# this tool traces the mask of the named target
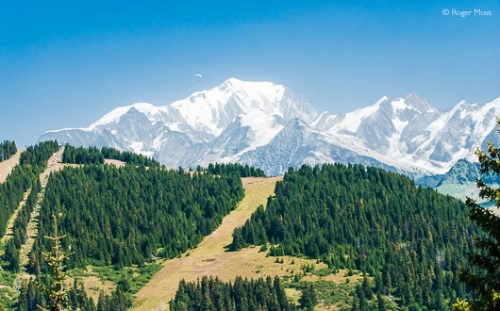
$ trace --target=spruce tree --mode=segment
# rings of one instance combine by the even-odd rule
[[[314,310],[314,306],[316,305],[317,301],[316,295],[312,284],[307,284],[304,288],[301,296],[299,300],[300,305],[301,309],[306,310]]]
[[[470,216],[473,221],[481,228],[484,234],[477,237],[475,245],[477,249],[474,253],[469,255],[469,262],[475,268],[464,271],[461,278],[477,293],[478,297],[471,304],[465,303],[456,305],[456,309],[471,307],[474,310],[496,310],[500,309],[500,218],[494,214],[491,210],[481,206],[472,199],[468,197],[466,203],[471,209]],[[482,174],[486,175],[489,173],[500,174],[500,148],[488,142],[488,149],[486,153],[479,149],[476,152],[479,159]],[[500,188],[495,188],[487,185],[482,179],[477,179],[477,185],[480,191],[480,198],[494,202],[497,209],[500,208]],[[497,123],[500,127],[500,119],[497,119]]]
[[[44,252],[43,255],[46,261],[50,271],[49,277],[48,300],[48,304],[47,308],[41,307],[42,310],[53,311],[64,311],[69,310],[68,291],[65,287],[65,282],[67,275],[65,271],[65,266],[64,262],[68,259],[68,255],[61,248],[61,241],[65,236],[60,236],[58,232],[57,219],[55,215],[53,215],[53,236],[45,237],[52,242],[52,247],[50,252]]]

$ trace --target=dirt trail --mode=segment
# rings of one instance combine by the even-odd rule
[[[25,149],[22,148],[18,148],[17,152],[8,159],[4,161],[0,162],[0,183],[3,183],[11,172],[15,166],[19,164],[21,154]]]
[[[268,197],[274,193],[275,184],[281,177],[275,178],[244,178],[243,183],[245,190],[245,196],[236,209],[226,216],[218,229],[208,236],[193,250],[189,251],[181,257],[164,261],[164,267],[136,294],[137,298],[135,310],[158,310],[158,308],[165,308],[177,289],[179,281],[183,279],[194,281],[204,275],[218,276],[221,280],[231,280],[239,275],[245,277],[256,277],[268,275],[286,275],[283,264],[276,263],[274,257],[266,257],[265,253],[259,251],[258,247],[244,249],[236,252],[227,252],[225,248],[232,242],[232,233],[234,229],[242,226],[250,217],[259,205],[266,203]],[[299,259],[294,259],[298,270],[303,262]]]
[[[62,163],[62,156],[64,151],[64,147],[62,147],[50,157],[48,161],[47,167],[44,171],[40,176],[40,182],[42,186],[42,191],[44,190],[47,184],[48,180],[49,177],[51,173],[58,171],[67,166],[66,164]]]
[[[63,168],[65,165],[61,163],[64,148],[62,146],[58,151],[51,156],[48,161],[47,168],[41,173],[39,177],[42,188],[37,197],[37,202],[36,206],[32,212],[30,216],[29,222],[27,226],[27,238],[25,242],[21,247],[20,252],[20,261],[21,271],[25,271],[26,266],[29,260],[29,254],[33,246],[38,233],[38,218],[40,211],[42,202],[45,192],[46,185],[47,185],[50,174]]]

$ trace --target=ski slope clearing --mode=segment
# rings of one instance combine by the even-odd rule
[[[39,176],[42,189],[38,195],[37,201],[37,205],[33,211],[30,216],[30,220],[27,226],[27,237],[26,241],[22,246],[20,250],[20,261],[21,271],[24,271],[27,264],[29,260],[29,255],[33,247],[34,242],[36,237],[38,233],[38,218],[40,211],[41,205],[50,174],[57,171],[62,169],[65,165],[62,163],[62,155],[65,148],[62,147],[50,157],[48,161],[47,168]]]
[[[265,205],[267,198],[273,194],[275,183],[283,177],[265,178],[252,178],[242,178],[245,191],[245,196],[237,208],[225,217],[220,227],[207,237],[193,250],[186,252],[182,257],[163,261],[164,266],[137,294],[135,310],[155,310],[166,307],[169,301],[175,294],[179,281],[183,279],[193,281],[206,275],[216,276],[223,280],[232,280],[238,275],[243,277],[254,278],[270,275],[288,275],[299,271],[304,264],[316,264],[314,260],[310,260],[283,256],[284,263],[276,263],[276,257],[266,257],[266,252],[260,252],[258,247],[248,248],[235,252],[229,252],[226,248],[232,241],[232,233],[235,228],[241,227],[257,208],[261,204]]]
[[[0,162],[0,183],[3,183],[11,172],[15,166],[19,164],[21,154],[24,150],[23,148],[19,148],[16,153],[17,154],[13,155],[8,159],[4,161]]]

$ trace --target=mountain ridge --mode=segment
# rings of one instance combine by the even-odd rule
[[[495,131],[495,116],[500,114],[500,97],[484,104],[472,104],[462,101],[449,110],[441,111],[434,107],[426,100],[415,93],[396,98],[382,97],[373,104],[344,114],[319,113],[309,102],[282,85],[269,82],[250,82],[232,78],[211,89],[194,93],[188,97],[164,106],[157,106],[147,103],[137,103],[127,106],[117,107],[86,128],[69,128],[49,131],[43,134],[39,140],[56,139],[61,142],[84,146],[107,146],[136,152],[151,156],[170,167],[205,165],[211,162],[239,162],[264,168],[269,175],[280,175],[290,166],[331,162],[351,162],[380,166],[416,177],[446,173],[459,159],[475,160],[473,151],[476,146],[485,145],[485,139]]]

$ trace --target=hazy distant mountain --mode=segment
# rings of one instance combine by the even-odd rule
[[[486,174],[482,174],[480,171],[480,167],[479,162],[470,162],[464,159],[461,159],[455,163],[447,173],[443,174],[429,176],[425,176],[417,180],[417,183],[426,186],[436,188],[447,184],[471,186],[471,184],[475,184],[475,181],[480,178],[487,184],[500,184],[500,176],[492,173]]]
[[[350,162],[374,165],[416,176],[444,174],[460,159],[475,161],[474,148],[485,144],[485,139],[495,139],[495,118],[500,115],[500,97],[486,104],[470,104],[463,101],[448,111],[442,112],[414,93],[395,99],[383,97],[370,106],[345,114],[337,115],[324,112],[320,114],[304,99],[294,94],[284,86],[266,82],[248,82],[231,78],[213,89],[197,92],[187,98],[162,107],[141,103],[116,108],[87,128],[73,128],[50,131],[43,134],[39,140],[56,139],[60,142],[86,146],[110,146],[124,150],[130,150],[152,156],[170,167],[205,165],[211,162],[239,162],[251,164],[264,168],[269,174],[281,174],[290,166],[298,166],[304,163]]]

